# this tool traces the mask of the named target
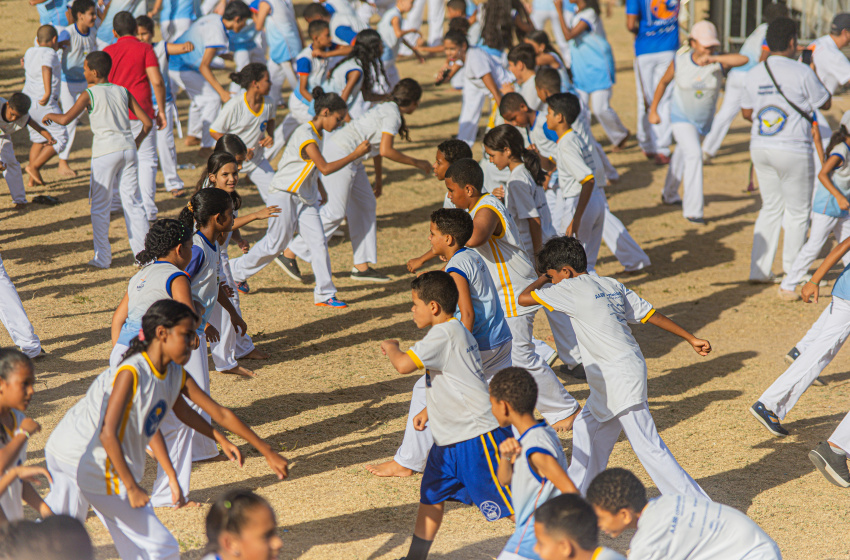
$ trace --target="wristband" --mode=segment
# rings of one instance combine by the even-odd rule
[[[14,433],[13,435],[16,436],[21,434],[25,435],[26,439],[30,439],[31,435],[31,433],[27,431],[22,428],[18,428]]]

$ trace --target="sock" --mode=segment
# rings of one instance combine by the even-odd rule
[[[433,541],[427,541],[414,535],[407,555],[404,560],[426,560]]]
[[[840,448],[830,445],[829,446],[831,451],[836,454],[842,456],[846,457],[846,454],[844,450]]]

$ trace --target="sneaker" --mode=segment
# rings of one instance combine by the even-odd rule
[[[824,477],[830,482],[837,486],[844,488],[850,487],[850,472],[848,472],[847,461],[845,454],[840,455],[833,452],[830,445],[826,442],[820,442],[816,448],[809,452],[808,456],[811,461]]]
[[[373,269],[372,267],[368,267],[365,271],[360,271],[353,267],[349,278],[354,280],[370,282],[388,282],[391,280],[388,276],[381,274]]]
[[[568,371],[569,375],[577,379],[583,380],[587,380],[586,373],[585,369],[583,364],[578,364],[572,369]]]
[[[781,425],[777,416],[771,411],[767,410],[761,402],[757,401],[750,409],[750,411],[757,420],[771,433],[776,436],[786,436],[790,433]]]
[[[316,306],[324,307],[339,308],[337,309],[347,308],[347,304],[341,301],[335,297],[331,297],[331,298],[323,302],[315,303]]]
[[[550,368],[553,366],[553,365],[557,360],[559,356],[557,351],[556,351],[552,353],[552,354],[546,361]]]
[[[706,222],[705,222],[704,218],[694,217],[686,217],[685,219],[690,222],[695,224],[704,225],[705,225]]]
[[[296,259],[292,259],[288,258],[283,255],[281,255],[275,258],[275,263],[290,277],[296,281],[303,282],[303,281]]]
[[[250,288],[247,282],[248,281],[243,281],[239,282],[236,282],[236,287],[239,292],[243,294],[247,294],[250,292]]]
[[[800,351],[795,347],[793,347],[786,355],[784,360],[790,364],[794,362],[800,355]]]
[[[664,205],[673,206],[680,206],[684,205],[682,199],[678,199],[670,202],[668,202],[664,199],[664,195],[662,193],[661,198],[661,200]]]

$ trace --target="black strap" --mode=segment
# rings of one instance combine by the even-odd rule
[[[811,124],[814,124],[815,120],[813,116],[804,111],[798,106],[789,100],[782,91],[775,79],[772,73],[766,59],[764,63],[768,74],[773,84],[777,91],[790,106],[797,112],[808,122]]]

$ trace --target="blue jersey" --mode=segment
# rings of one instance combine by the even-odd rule
[[[479,350],[488,350],[496,348],[511,340],[512,336],[505,320],[498,293],[486,265],[481,256],[467,248],[462,248],[451,257],[446,266],[446,272],[460,274],[468,283],[475,317],[472,332],[479,346]],[[456,310],[455,316],[460,320],[460,311]]]
[[[62,68],[62,81],[71,82],[85,83],[84,68],[84,62],[87,55],[91,52],[99,50],[97,46],[96,28],[91,28],[86,34],[82,34],[77,28],[76,24],[72,24],[58,32],[58,42],[67,42],[67,47],[63,49],[61,58]]]
[[[269,46],[269,59],[274,62],[281,63],[292,60],[302,49],[302,44],[296,21],[296,17],[291,0],[259,0],[257,4],[264,2],[270,6],[270,12],[265,21],[266,35]]]
[[[160,21],[164,23],[170,21],[184,19],[195,20],[197,15],[201,13],[200,0],[163,0],[160,12]]]
[[[176,71],[198,71],[206,49],[212,47],[220,53],[229,49],[229,41],[226,29],[220,15],[211,14],[200,18],[191,25],[189,29],[174,42],[180,44],[191,42],[194,46],[194,51],[169,57],[169,70]]]
[[[111,0],[108,4],[108,10],[97,32],[97,38],[101,41],[108,44],[114,44],[117,40],[113,34],[113,20],[116,14],[123,11],[134,13],[140,4],[140,0]]]
[[[228,29],[227,33],[229,44],[229,48],[232,52],[243,51],[250,51],[258,47],[256,39],[258,34],[255,26],[253,20],[249,20],[240,32],[236,33]]]
[[[36,6],[39,16],[40,25],[52,25],[55,27],[63,27],[69,25],[67,18],[67,4],[62,0],[48,0]]]
[[[638,16],[639,27],[635,42],[635,54],[638,55],[669,51],[676,51],[679,47],[679,33],[678,26],[679,0],[626,0],[626,14]]]

